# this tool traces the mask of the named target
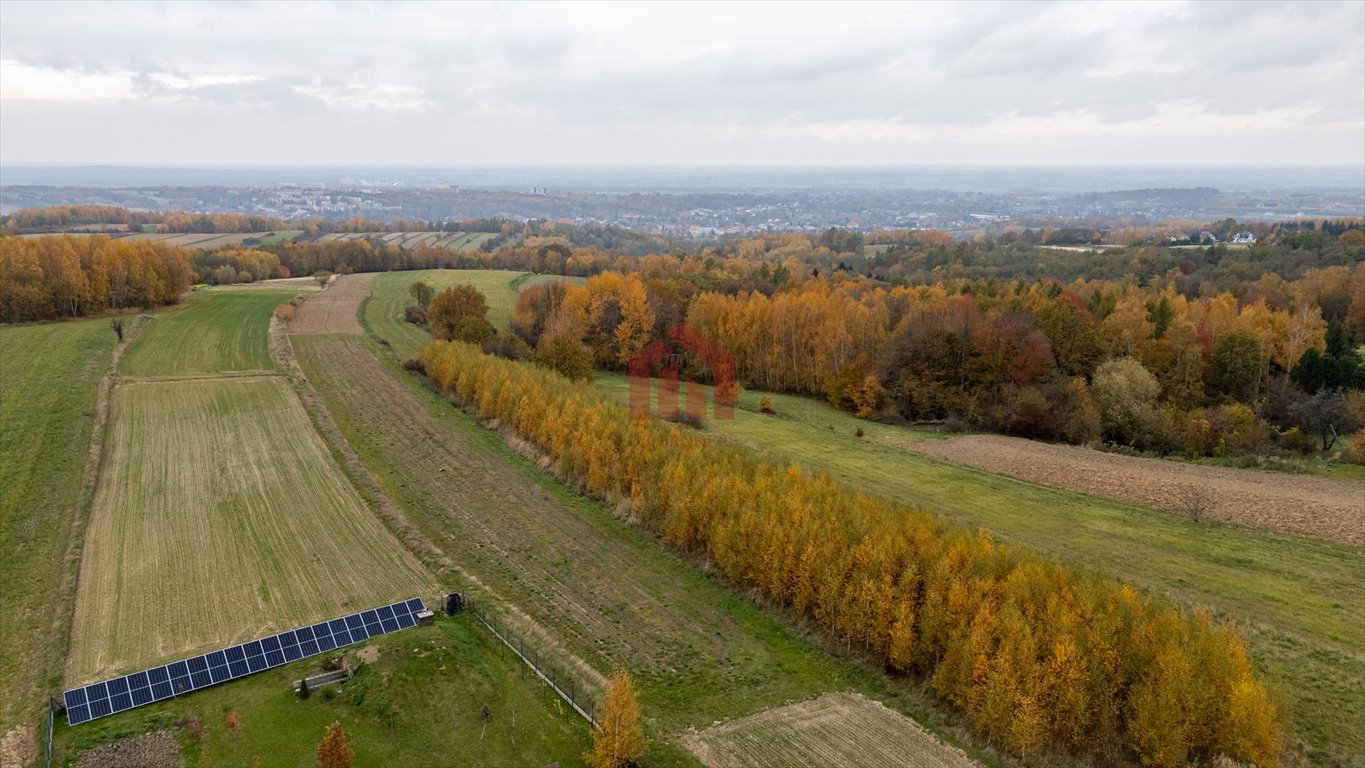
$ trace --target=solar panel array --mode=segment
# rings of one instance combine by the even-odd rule
[[[69,725],[74,725],[213,685],[361,641],[371,637],[414,626],[417,622],[415,614],[426,609],[420,597],[365,611],[208,653],[203,655],[66,691],[64,697]]]

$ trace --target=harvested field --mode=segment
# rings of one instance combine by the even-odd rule
[[[768,766],[827,768],[969,768],[977,764],[960,750],[945,743],[908,718],[858,693],[829,693],[815,699],[763,711],[744,718],[686,734],[681,741],[708,768],[745,768]]]
[[[295,316],[289,323],[289,333],[296,335],[340,333],[359,335],[363,332],[357,313],[361,301],[369,295],[371,282],[375,279],[376,273],[340,275],[328,289],[316,295],[299,307]]]
[[[291,299],[298,292],[230,291],[199,292],[188,304],[155,315],[156,321],[131,344],[119,368],[123,374],[136,377],[182,375],[272,369],[267,340],[268,326],[274,307]]]
[[[65,683],[69,686],[417,594],[436,586],[433,579],[376,519],[334,463],[283,376],[127,383],[115,389],[107,447],[83,557]]]
[[[1321,539],[1356,546],[1365,546],[1365,485],[1353,481],[1254,470],[1214,467],[1111,454],[1078,447],[1046,444],[1010,436],[964,436],[942,441],[915,441],[902,444],[906,449],[961,464],[1057,488],[1198,517],[1280,533]]]

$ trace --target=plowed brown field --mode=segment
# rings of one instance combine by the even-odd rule
[[[960,750],[946,744],[908,718],[878,702],[854,693],[830,693],[811,700],[767,710],[683,736],[682,743],[708,768],[756,768],[760,766],[781,766],[791,768],[970,768],[977,764]]]
[[[289,323],[289,333],[295,335],[342,333],[359,335],[363,332],[357,314],[360,303],[370,294],[370,285],[377,273],[365,273],[339,276],[329,288],[312,297],[298,308],[296,315]]]
[[[923,440],[901,444],[906,449],[980,469],[1000,473],[1039,484],[1188,515],[1287,534],[1314,538],[1365,547],[1365,485],[1351,481],[1264,471],[1205,466],[1106,453],[1083,448],[1042,443],[1004,436],[969,436],[940,441]]]

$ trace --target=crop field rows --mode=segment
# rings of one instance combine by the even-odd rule
[[[378,522],[332,462],[290,388],[282,377],[127,383],[115,389],[108,454],[96,497],[81,575],[67,677],[68,686],[148,665],[156,661],[221,646],[434,589],[434,581]]]
[[[445,248],[458,252],[469,252],[478,251],[484,242],[494,237],[495,233],[477,232],[426,232],[359,233],[332,233],[321,236],[318,242],[341,242],[346,241],[376,239],[387,245],[395,245],[406,248],[413,248],[422,245]]]
[[[302,234],[302,230],[287,230],[278,232],[219,233],[145,233],[130,235],[127,239],[135,241],[150,241],[163,243],[193,250],[218,248],[226,246],[247,246],[251,244],[275,244],[290,241]]]

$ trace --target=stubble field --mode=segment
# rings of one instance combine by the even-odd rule
[[[938,741],[908,718],[857,693],[829,693],[814,699],[767,710],[683,736],[683,742],[707,768],[747,768],[751,766],[784,766],[788,768],[969,768],[975,764],[959,750]]]
[[[66,680],[68,686],[277,631],[432,590],[435,582],[373,516],[334,464],[285,380],[279,377],[128,383],[115,389],[107,454],[97,492],[82,565]]]

